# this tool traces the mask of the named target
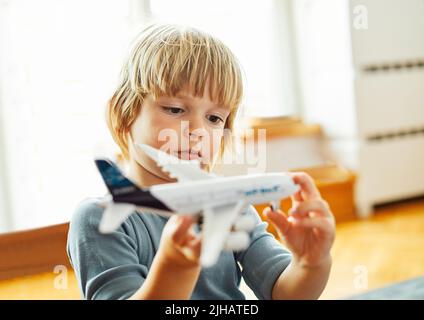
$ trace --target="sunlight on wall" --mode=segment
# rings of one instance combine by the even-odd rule
[[[4,137],[6,165],[10,191],[10,202],[13,215],[13,228],[26,228],[69,220],[77,203],[87,196],[102,195],[105,190],[97,175],[92,159],[94,146],[99,143],[111,144],[104,120],[104,106],[116,82],[123,55],[129,41],[128,14],[128,5],[121,1],[60,1],[42,0],[37,2],[27,1],[10,1],[3,5],[1,16],[3,31],[2,57],[5,68],[1,68],[2,108],[5,137]]]
[[[0,111],[3,135],[0,168],[7,191],[0,226],[0,231],[29,228],[68,221],[78,203],[86,197],[103,195],[106,191],[93,163],[93,156],[98,147],[112,150],[116,148],[105,125],[104,108],[118,80],[118,76],[124,57],[135,34],[148,19],[142,21],[146,15],[133,13],[138,10],[149,8],[147,0],[73,1],[40,0],[36,2],[25,0],[1,0],[0,5]],[[187,0],[181,1],[151,0],[151,11],[153,18],[159,21],[183,23],[204,29],[222,39],[238,56],[245,71],[247,79],[246,86],[245,112],[251,114],[272,115],[293,113],[293,98],[289,70],[281,71],[288,56],[280,55],[281,43],[275,40],[282,35],[276,32],[275,1],[201,1]]]

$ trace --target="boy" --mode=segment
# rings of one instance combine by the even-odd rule
[[[294,173],[293,178],[302,188],[293,198],[293,207],[289,217],[282,212],[267,208],[264,214],[277,228],[290,251],[283,248],[266,229],[267,224],[261,221],[253,207],[247,208],[247,213],[256,219],[256,226],[252,233],[250,246],[242,252],[222,252],[216,266],[202,270],[199,262],[201,234],[190,216],[174,216],[168,219],[148,212],[137,212],[129,217],[118,230],[110,234],[99,234],[98,227],[103,209],[93,198],[81,204],[71,220],[68,242],[68,253],[84,297],[90,299],[245,299],[238,287],[242,276],[259,299],[314,299],[319,297],[327,282],[331,266],[330,249],[334,239],[334,218],[326,202],[322,199],[311,178],[304,173]],[[142,187],[174,181],[163,172],[136,145],[144,143],[159,149],[164,147],[164,133],[175,132],[178,139],[172,143],[169,152],[181,158],[200,160],[204,169],[209,169],[224,150],[224,129],[232,129],[243,92],[241,72],[235,57],[227,47],[214,37],[195,29],[168,25],[151,25],[140,34],[123,69],[121,81],[108,106],[107,115],[108,126],[114,139],[120,147],[128,165],[127,176]]]

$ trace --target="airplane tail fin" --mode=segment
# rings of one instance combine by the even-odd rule
[[[106,159],[96,159],[95,162],[98,169],[109,191],[114,198],[118,197],[123,194],[129,193],[129,192],[141,190],[135,184],[125,177],[116,165],[112,162]]]

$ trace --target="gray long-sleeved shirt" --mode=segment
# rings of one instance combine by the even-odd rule
[[[79,205],[72,218],[68,235],[67,252],[76,275],[82,295],[86,299],[127,299],[137,291],[143,283],[147,276],[159,244],[162,231],[168,219],[153,213],[141,212],[135,212],[115,231],[109,234],[101,234],[98,230],[99,223],[104,209],[97,204],[95,199],[88,199]],[[246,299],[239,288],[242,275],[247,284],[259,299],[271,299],[271,294],[274,283],[291,261],[291,254],[279,244],[271,234],[266,231],[267,223],[262,222],[255,209],[251,205],[245,213],[254,216],[256,220],[256,226],[251,235],[251,244],[246,250],[238,252],[222,251],[217,264],[209,268],[202,269],[193,293],[190,299]]]

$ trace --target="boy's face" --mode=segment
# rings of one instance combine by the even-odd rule
[[[130,160],[134,160],[145,169],[155,175],[166,179],[166,176],[156,165],[152,160],[134,145],[139,144],[146,144],[185,160],[198,159],[203,168],[212,161],[219,151],[224,132],[225,123],[230,113],[230,108],[216,105],[209,96],[208,90],[205,89],[204,96],[195,98],[188,90],[183,90],[174,97],[162,96],[155,100],[150,94],[145,98],[140,113],[131,127],[131,138],[129,142]]]

